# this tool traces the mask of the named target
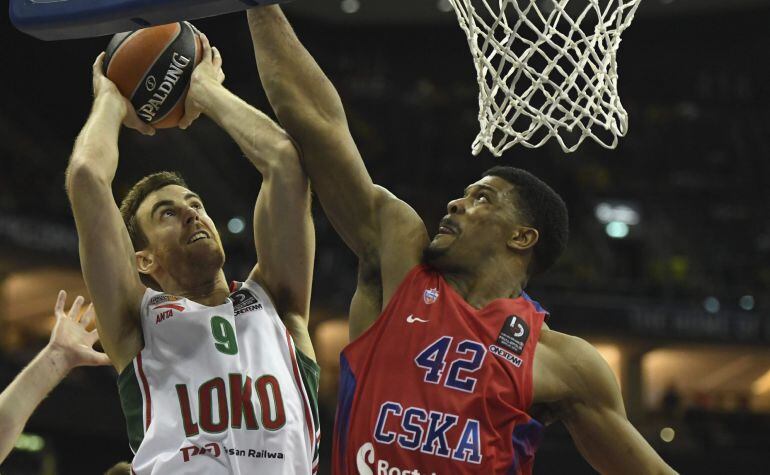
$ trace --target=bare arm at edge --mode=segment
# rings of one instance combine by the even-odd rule
[[[406,273],[420,261],[422,251],[428,242],[427,232],[421,219],[411,207],[372,181],[350,132],[341,99],[331,82],[299,40],[278,6],[269,6],[248,10],[248,20],[261,81],[278,119],[298,145],[304,168],[330,222],[359,260],[358,286],[350,310],[351,337],[355,337],[373,323]]]
[[[331,82],[299,40],[279,7],[269,6],[248,10],[248,20],[261,81],[279,121],[299,145],[304,167],[327,215],[341,237],[359,258],[365,260],[383,260],[392,257],[380,255],[384,240],[388,239],[387,232],[402,236],[399,259],[404,262],[406,270],[418,262],[420,254],[428,239],[421,220],[411,207],[383,189],[374,185],[350,132],[341,99]]]
[[[676,473],[655,451],[627,419],[619,387],[609,366],[593,346],[581,339],[565,335],[567,344],[560,350],[566,364],[565,369],[573,375],[568,378],[571,395],[561,405],[560,411],[562,420],[570,433],[577,448],[594,469],[603,474],[644,475]]]
[[[67,293],[60,290],[55,308],[56,322],[48,344],[12,382],[0,395],[0,464],[7,457],[35,409],[51,390],[56,387],[72,368],[79,366],[109,365],[109,360],[105,354],[95,351],[92,347],[98,339],[97,330],[87,331],[86,329],[94,319],[93,307],[89,307],[78,322],[83,297],[78,296],[69,311],[65,313],[64,308]]]
[[[298,348],[313,359],[314,353],[308,330],[315,246],[315,237],[310,209],[310,193],[308,180],[301,166],[298,153],[288,134],[267,116],[232,93],[223,86],[222,60],[218,50],[210,46],[207,38],[202,34],[203,59],[193,73],[188,100],[213,120],[230,135],[263,178],[255,206],[253,220],[255,245],[259,263],[249,277],[265,285]]]
[[[146,289],[140,280],[136,267],[135,253],[127,231],[112,193],[111,185],[118,165],[118,137],[122,123],[151,135],[153,130],[139,121],[127,100],[121,96],[114,84],[104,77],[101,70],[102,55],[99,55],[93,67],[95,100],[90,115],[75,143],[66,175],[66,187],[75,220],[79,241],[79,252],[83,275],[97,313],[97,326],[104,348],[118,372],[122,371],[142,348],[142,337],[138,319],[141,300]]]

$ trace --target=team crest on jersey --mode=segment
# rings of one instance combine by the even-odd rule
[[[177,296],[169,294],[160,294],[162,295],[157,295],[153,297],[148,301],[150,306],[156,305],[167,302],[177,301],[182,299],[182,297]]]
[[[530,330],[526,322],[520,317],[516,315],[509,315],[506,319],[497,339],[497,343],[501,346],[506,348],[518,355],[522,354],[524,347],[529,336]]]
[[[251,311],[262,309],[262,305],[254,294],[245,288],[243,288],[231,294],[231,298],[233,302],[234,315],[237,315]]]
[[[435,288],[430,288],[432,289],[427,289],[424,291],[423,298],[424,302],[429,305],[435,303],[439,296],[439,291]]]

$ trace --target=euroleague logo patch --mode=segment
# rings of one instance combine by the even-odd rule
[[[530,330],[527,324],[522,318],[515,315],[511,315],[506,318],[505,323],[498,336],[497,341],[498,345],[508,349],[517,355],[521,355],[530,333]]]
[[[261,310],[262,306],[257,297],[246,289],[241,289],[231,294],[231,298],[233,302],[234,315],[238,315],[244,313],[255,310]]]
[[[427,289],[424,291],[423,298],[424,302],[429,305],[435,303],[439,296],[439,291],[435,288],[430,288],[432,289]]]

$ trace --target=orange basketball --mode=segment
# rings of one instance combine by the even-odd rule
[[[176,126],[184,113],[184,103],[193,69],[200,62],[202,50],[200,40],[194,27],[189,22],[177,22],[114,35],[107,47],[104,62],[105,75],[116,84],[121,93],[131,101],[140,119],[157,128],[168,128]]]

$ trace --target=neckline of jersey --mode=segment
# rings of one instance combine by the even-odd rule
[[[481,313],[497,302],[500,301],[508,301],[515,302],[520,300],[524,300],[528,304],[534,307],[533,302],[523,290],[516,298],[505,297],[495,298],[482,307],[481,308],[477,308],[471,305],[445,278],[442,273],[437,271],[438,276],[452,294],[454,294],[465,307],[475,313]]]

